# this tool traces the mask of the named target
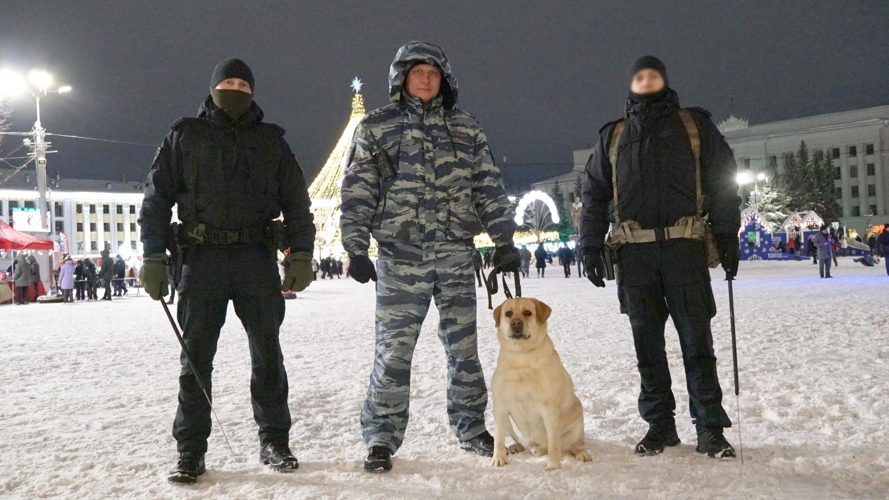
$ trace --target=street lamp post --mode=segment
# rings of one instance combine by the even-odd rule
[[[758,182],[761,181],[767,182],[767,177],[765,173],[760,172],[754,176],[751,172],[739,172],[736,177],[737,183],[742,187],[752,182],[755,185],[752,193],[753,197],[753,205],[754,209],[758,210],[759,193],[758,190]]]
[[[52,83],[52,76],[44,71],[32,70],[27,78],[36,90],[28,89],[20,75],[7,70],[0,71],[0,97],[5,96],[15,97],[25,90],[34,97],[36,104],[36,120],[30,134],[30,139],[25,139],[24,144],[30,147],[30,157],[36,166],[39,201],[38,212],[42,229],[55,233],[53,228],[49,228],[48,217],[47,189],[46,174],[46,156],[50,143],[45,141],[46,131],[42,126],[40,114],[40,99],[51,93],[63,94],[70,91],[71,87],[66,85],[51,91],[47,90]]]

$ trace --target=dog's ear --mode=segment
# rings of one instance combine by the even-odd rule
[[[500,324],[501,312],[502,308],[505,303],[501,304],[494,309],[493,314],[495,323],[495,327],[499,328]]]
[[[538,319],[541,324],[543,324],[547,321],[550,316],[552,311],[550,307],[544,303],[536,299],[531,299],[535,306]]]

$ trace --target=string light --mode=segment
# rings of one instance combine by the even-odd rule
[[[352,83],[352,88],[355,92],[352,100],[350,120],[325,164],[310,186],[309,192],[312,203],[311,210],[314,216],[314,221],[316,228],[315,248],[316,256],[324,257],[331,254],[338,256],[344,255],[339,226],[341,214],[340,207],[341,203],[341,182],[349,160],[348,155],[355,129],[366,114],[363,97],[360,91],[361,85],[356,76]]]

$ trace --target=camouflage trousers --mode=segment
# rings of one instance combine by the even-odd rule
[[[460,441],[472,439],[485,431],[484,413],[487,405],[487,390],[478,355],[476,328],[476,294],[471,250],[438,252],[434,261],[380,259],[377,265],[376,341],[375,360],[365,403],[360,416],[366,447],[385,446],[396,452],[403,442],[409,418],[410,374],[412,357],[422,324],[428,312],[430,301],[434,300],[440,314],[439,335],[448,359],[447,412],[451,429]]]

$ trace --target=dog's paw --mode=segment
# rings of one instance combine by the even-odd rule
[[[574,458],[579,461],[582,462],[589,462],[593,461],[591,456],[587,450],[582,450],[574,454]]]
[[[545,467],[544,471],[548,472],[561,469],[561,463],[559,462],[549,462],[547,466]]]
[[[510,454],[514,454],[521,453],[525,451],[525,447],[521,444],[519,443],[515,443],[508,448],[508,453]]]
[[[539,445],[533,444],[531,444],[530,447],[531,453],[535,456],[539,456],[537,457],[543,456],[547,454],[546,448]]]
[[[506,465],[509,463],[506,455],[501,452],[498,452],[493,455],[492,465],[498,467]]]

